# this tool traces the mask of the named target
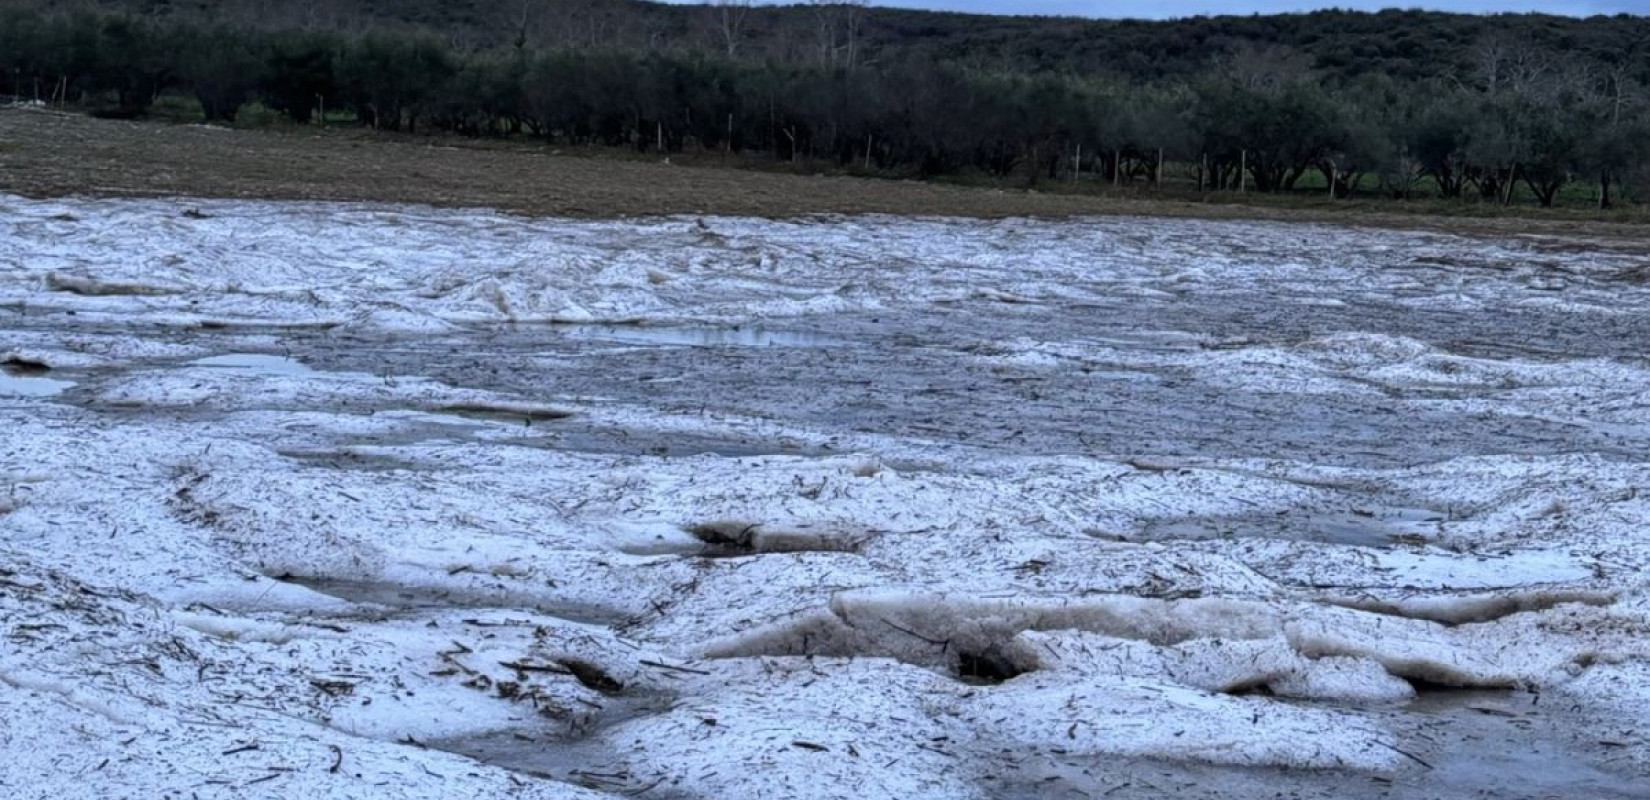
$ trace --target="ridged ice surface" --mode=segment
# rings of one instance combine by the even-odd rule
[[[576,222],[427,208],[178,200],[0,200],[0,794],[255,797],[997,798],[1002,797],[1650,797],[1650,598],[1643,575],[1650,558],[1650,259],[1620,242],[1524,237],[1494,240],[1325,226],[1123,218],[1064,222],[870,218]]]

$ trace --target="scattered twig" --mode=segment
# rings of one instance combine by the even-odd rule
[[[674,665],[664,663],[650,660],[642,659],[638,663],[645,666],[699,675],[711,675],[709,671]]]
[[[331,697],[352,694],[357,685],[347,681],[312,678],[309,682],[315,688]]]
[[[349,629],[341,625],[310,620],[300,620],[298,624],[301,624],[320,629],[338,633],[348,633]]]
[[[636,790],[626,793],[633,797],[641,795],[660,785],[665,780],[665,776],[662,776],[651,783]]]
[[[935,646],[948,647],[950,640],[938,640],[927,637],[896,624],[884,617],[879,617],[880,621],[897,631],[901,632]]]
[[[499,665],[521,672],[531,672],[565,674],[572,674],[571,671],[559,665],[543,664],[534,664],[517,661],[500,661]]]
[[[1433,765],[1411,753],[1392,745],[1377,741],[1380,745],[1412,760],[1429,770],[1434,770]]]

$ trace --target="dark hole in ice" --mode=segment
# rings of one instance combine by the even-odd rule
[[[42,361],[16,356],[11,356],[0,362],[0,370],[9,375],[26,376],[37,376],[50,371],[50,366]]]
[[[599,666],[593,663],[579,659],[565,658],[556,660],[560,666],[566,669],[585,687],[604,694],[617,694],[623,691],[625,687],[624,683],[615,678]]]
[[[998,684],[1012,679],[1028,671],[1019,667],[1007,656],[994,650],[989,649],[978,652],[959,651],[957,657],[956,676],[964,681],[987,684]]]
[[[706,551],[701,555],[714,556],[729,556],[748,555],[755,552],[755,536],[759,525],[730,522],[697,523],[686,530],[706,545]]]
[[[809,530],[809,526],[804,524],[791,529],[761,530],[762,524],[723,520],[695,524],[684,529],[705,545],[696,555],[709,558],[731,558],[759,554],[816,552],[856,553],[870,537],[866,535],[855,536],[839,530]]]
[[[470,403],[451,403],[438,406],[437,411],[458,415],[509,421],[513,422],[524,420],[529,422],[562,420],[574,416],[574,411],[547,406],[522,405],[518,406],[505,403],[496,404],[483,402]]]
[[[1425,677],[1408,675],[1399,676],[1410,684],[1419,698],[1445,698],[1453,694],[1465,695],[1499,691],[1511,691],[1511,687],[1465,687],[1453,684],[1438,682]]]

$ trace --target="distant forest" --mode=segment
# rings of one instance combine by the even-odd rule
[[[163,96],[190,95],[207,121],[231,121],[254,101],[298,124],[324,119],[391,131],[535,139],[651,151],[755,155],[805,166],[915,177],[944,175],[1152,185],[1171,177],[1209,191],[1360,193],[1512,203],[1516,194],[1539,203],[1650,201],[1650,19],[1635,17],[1474,16],[1412,11],[1197,18],[1158,22],[984,16],[885,9],[841,1],[754,7],[746,1],[684,6],[617,0],[12,0],[0,12],[0,90],[23,100],[79,106],[109,116],[142,116]]]

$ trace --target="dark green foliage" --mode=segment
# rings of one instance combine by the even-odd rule
[[[140,113],[149,107],[162,90],[177,76],[179,50],[174,46],[182,43],[176,29],[141,18],[127,17],[108,17],[97,22],[97,48],[91,75],[92,85],[111,91],[116,95],[118,112],[124,115]]]
[[[260,84],[265,67],[265,54],[254,49],[255,44],[231,29],[216,28],[194,31],[193,35],[181,30],[176,37],[183,40],[176,57],[178,82],[193,91],[207,120],[233,122],[238,111],[251,97]]]
[[[260,89],[263,103],[270,108],[285,114],[298,123],[309,123],[316,109],[323,108],[329,97],[338,102],[334,70],[336,55],[341,49],[341,44],[328,35],[305,32],[277,32],[264,37],[266,67]]]
[[[365,123],[377,129],[414,132],[422,114],[458,71],[450,51],[432,38],[423,35],[403,36],[370,33],[346,46],[336,65],[339,86],[347,92],[345,99]]]

